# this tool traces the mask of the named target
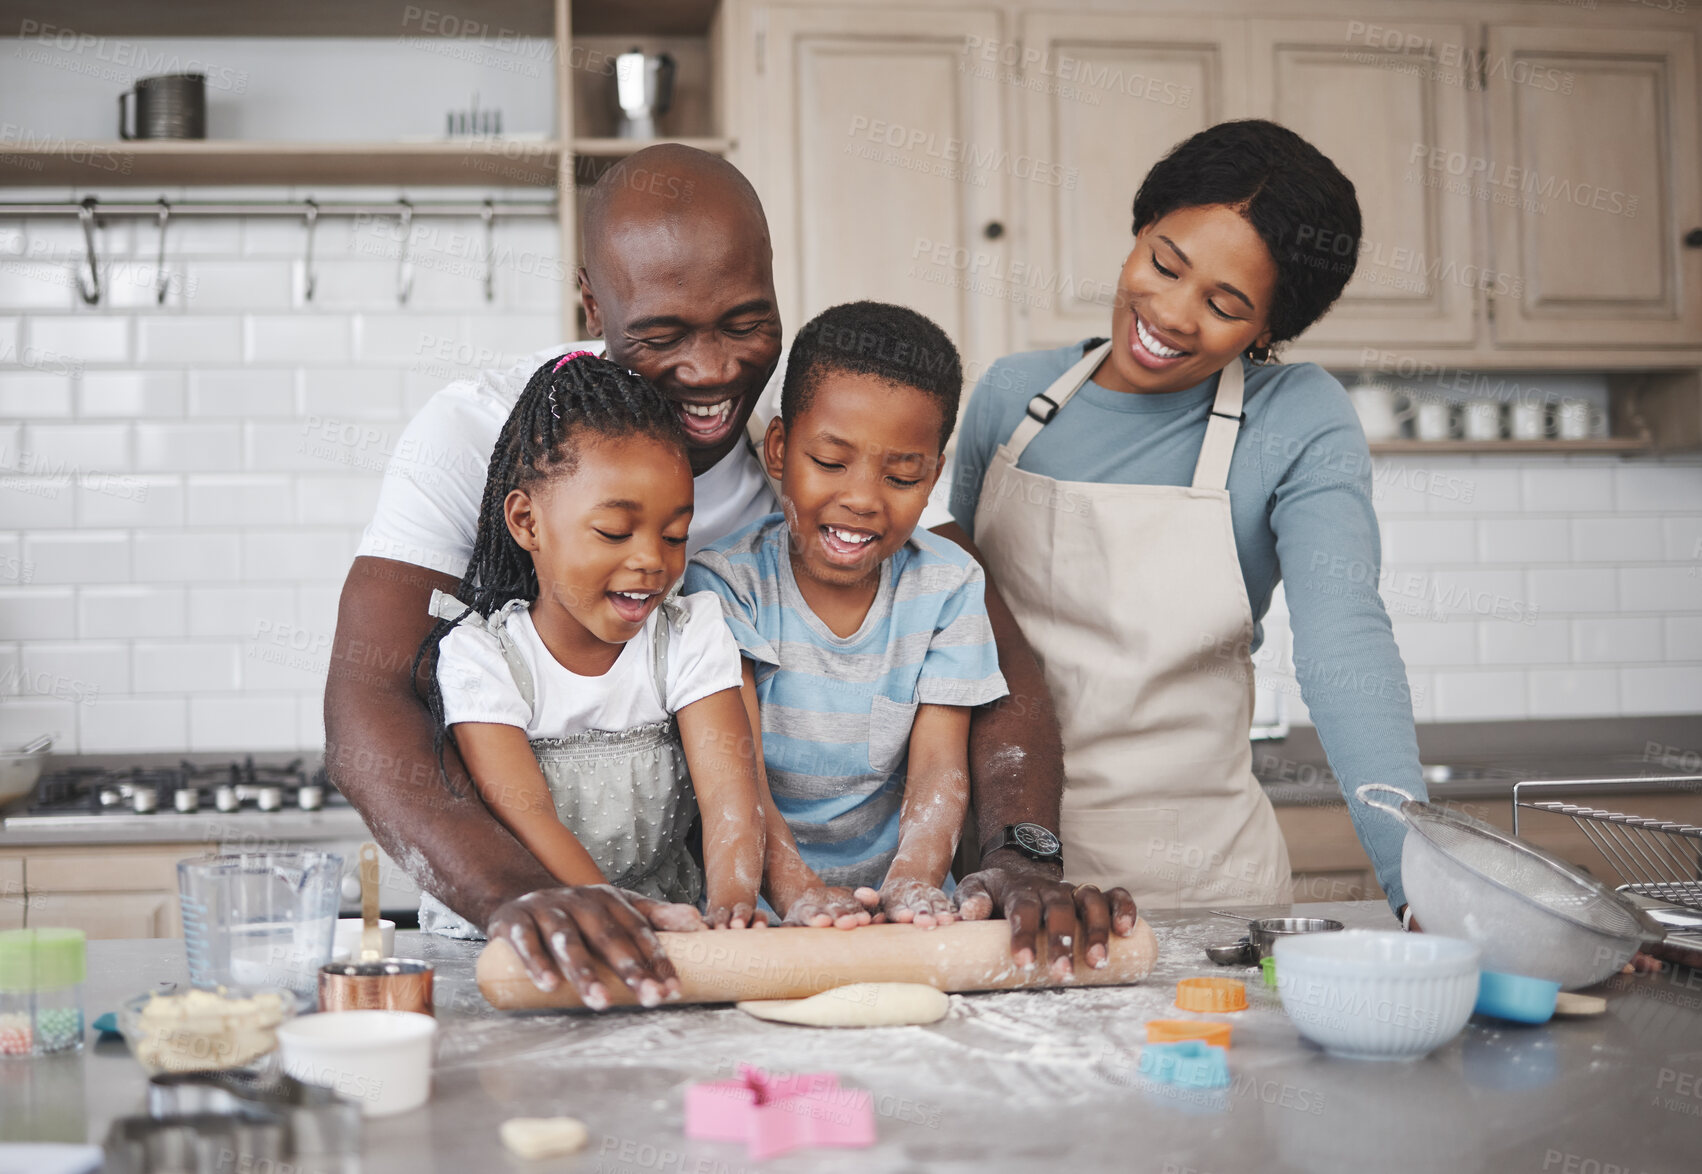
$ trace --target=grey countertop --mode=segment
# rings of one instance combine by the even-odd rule
[[[943,1022],[931,1026],[837,1031],[757,1022],[731,1007],[520,1016],[494,1013],[475,992],[473,946],[398,934],[398,952],[433,958],[441,1027],[432,1102],[419,1111],[367,1123],[362,1171],[598,1171],[600,1174],[720,1174],[756,1169],[739,1145],[688,1141],[682,1135],[682,1089],[690,1082],[730,1077],[745,1062],[776,1071],[834,1071],[844,1083],[872,1090],[879,1142],[872,1150],[804,1150],[760,1165],[763,1171],[1694,1171],[1702,1144],[1702,975],[1688,969],[1612,980],[1606,1015],[1535,1028],[1473,1020],[1457,1040],[1418,1062],[1346,1061],[1329,1057],[1300,1039],[1257,973],[1220,970],[1205,962],[1202,947],[1235,936],[1231,923],[1195,914],[1153,913],[1162,954],[1153,975],[1132,987],[955,996]],[[0,1133],[7,1140],[101,1141],[113,1117],[140,1111],[145,1079],[120,1042],[91,1045],[84,1055],[52,1061],[0,1062]],[[1252,1008],[1229,1017],[1235,1026],[1228,1090],[1188,1091],[1150,1083],[1137,1069],[1145,1022],[1169,1016],[1176,979],[1195,973],[1248,974]],[[91,1013],[186,972],[177,940],[90,943],[88,997]],[[580,1157],[525,1165],[501,1152],[496,1129],[503,1118],[566,1113],[590,1126],[591,1144]],[[1387,907],[1378,902],[1306,906],[1357,926],[1390,927]]]

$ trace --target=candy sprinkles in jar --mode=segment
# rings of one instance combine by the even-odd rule
[[[0,932],[0,1058],[50,1054],[80,1049],[85,1041],[82,987],[86,974],[86,940],[82,930],[45,928]]]

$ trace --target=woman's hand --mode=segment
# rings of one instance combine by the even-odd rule
[[[855,893],[850,888],[817,884],[799,890],[782,909],[785,925],[850,929],[869,924],[874,920],[878,897],[871,889],[861,889]],[[859,894],[867,894],[873,901],[861,900]]]
[[[923,880],[889,877],[878,892],[868,888],[859,888],[855,894],[866,906],[873,902],[888,921],[914,924],[922,929],[949,924],[957,918],[953,899],[938,888]]]

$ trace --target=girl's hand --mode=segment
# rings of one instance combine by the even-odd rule
[[[855,892],[845,887],[817,885],[802,890],[786,907],[784,925],[848,929],[870,924],[874,920],[879,898],[872,889],[863,888]]]
[[[743,900],[711,904],[705,919],[710,929],[766,928],[768,923],[765,915],[759,913],[754,897]]]
[[[940,889],[922,880],[889,877],[878,892],[866,888],[857,890],[857,896],[866,903],[872,898],[889,921],[913,924],[925,929],[948,924],[956,919],[953,900]]]

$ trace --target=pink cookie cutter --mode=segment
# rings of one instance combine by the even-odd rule
[[[771,1075],[749,1065],[740,1064],[738,1080],[694,1084],[687,1088],[684,1100],[685,1134],[694,1139],[745,1142],[750,1159],[762,1160],[799,1148],[828,1146],[856,1148],[874,1145],[876,1139],[871,1092],[840,1087],[831,1073]]]

